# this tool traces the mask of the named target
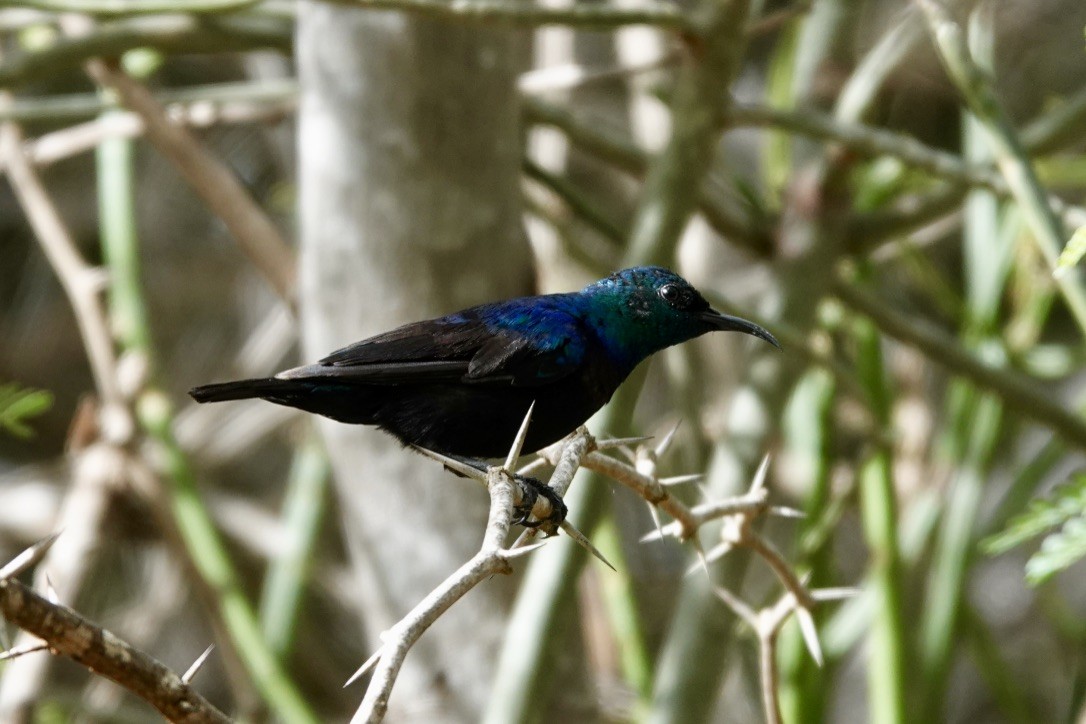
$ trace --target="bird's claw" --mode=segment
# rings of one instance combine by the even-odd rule
[[[521,503],[514,508],[515,517],[513,523],[527,528],[536,529],[541,528],[549,534],[553,534],[565,519],[568,511],[563,499],[549,486],[537,479],[521,475],[516,475],[515,480],[520,486],[523,493]],[[533,510],[540,494],[547,499],[551,507],[551,514],[545,518],[538,520],[531,520]]]

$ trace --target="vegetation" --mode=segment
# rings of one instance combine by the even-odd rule
[[[566,489],[571,521],[618,571],[610,572],[561,537],[507,560],[496,507],[471,591],[395,662],[405,672],[386,702],[389,720],[584,721],[1063,721],[1084,717],[1086,450],[1086,283],[1086,5],[1078,1],[844,0],[545,5],[488,0],[174,0],[16,0],[0,4],[0,166],[9,183],[0,255],[1,378],[0,437],[0,538],[6,558],[61,530],[0,573],[0,611],[25,630],[39,630],[12,601],[29,600],[40,622],[57,602],[73,608],[71,627],[102,626],[159,661],[139,659],[183,698],[138,694],[165,713],[194,701],[209,717],[294,721],[346,720],[363,699],[363,686],[340,688],[402,617],[477,551],[489,510],[478,488],[387,442],[260,403],[196,409],[183,393],[196,383],[271,372],[378,328],[515,292],[568,290],[619,267],[650,263],[675,267],[724,311],[759,322],[781,339],[785,354],[729,338],[676,348],[634,376],[588,427],[597,439],[655,435],[594,451],[582,435],[574,463],[553,449],[532,467]],[[0,672],[0,719],[145,720],[146,705],[88,673],[52,667],[37,638],[18,636]],[[537,49],[532,69],[512,73],[531,36]],[[214,640],[203,673],[180,673]],[[510,495],[498,469],[472,475]],[[34,567],[34,598],[13,580]],[[385,299],[378,312],[359,314],[369,293]]]

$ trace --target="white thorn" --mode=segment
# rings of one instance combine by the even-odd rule
[[[733,549],[733,544],[730,542],[723,542],[713,547],[706,555],[707,562],[714,562],[721,558]]]
[[[707,570],[707,564],[712,563],[719,559],[731,549],[731,545],[727,543],[723,543],[716,546],[707,553],[701,553],[698,560],[690,564],[684,572],[684,576],[688,576],[696,572],[703,570]]]
[[[443,464],[446,467],[468,478],[484,482],[486,481],[487,477],[485,472],[477,469],[460,460],[427,449],[416,445],[410,446],[420,453]]]
[[[521,467],[517,472],[517,474],[524,476],[546,466],[548,461],[541,457],[540,457]]]
[[[511,547],[512,549],[516,549],[523,545],[528,538],[533,535],[533,529],[529,528],[524,528],[518,536]]]
[[[182,675],[181,679],[184,684],[189,684],[201,668],[216,646],[212,643],[205,649]]]
[[[797,605],[796,611],[796,615],[803,637],[808,649],[816,663],[821,668],[823,664],[823,657],[814,621],[810,611]]]
[[[769,514],[779,517],[795,519],[805,519],[807,516],[805,512],[797,509],[784,506],[771,506],[768,510]]]
[[[59,597],[48,573],[45,573],[45,579],[46,597],[51,603],[58,604],[60,603]]]
[[[599,451],[614,448],[622,448],[648,441],[654,438],[651,436],[634,436],[636,437],[617,438],[598,440],[595,445],[595,449]]]
[[[37,542],[20,553],[0,569],[0,580],[5,580],[16,576],[35,565],[43,558],[62,532],[59,531]]]
[[[605,564],[613,571],[617,572],[613,565],[602,555],[588,539],[567,520],[564,520],[560,526],[562,530],[586,550]]]
[[[709,565],[703,548],[700,542],[696,537],[692,541],[696,553],[707,578],[712,582],[712,577],[709,569]]]
[[[662,536],[663,534],[660,516],[658,509],[653,505],[645,501],[654,524],[655,530]]]
[[[355,682],[371,670],[377,663],[380,659],[382,653],[383,647],[381,647],[344,683],[343,688],[346,688]]]
[[[819,602],[830,602],[844,600],[863,594],[863,589],[855,587],[838,587],[836,588],[825,588],[812,590],[809,594],[812,600]]]
[[[508,560],[524,556],[546,545],[546,541],[541,541],[530,545],[518,547],[516,546],[506,549],[501,552],[502,557]]]
[[[639,540],[640,543],[646,543],[661,540],[666,537],[677,536],[680,528],[676,523],[671,523],[645,534]]]
[[[0,653],[0,662],[7,661],[31,653],[47,650],[49,648],[47,643],[36,643],[9,649]]]
[[[662,457],[669,449],[682,423],[681,417],[655,448],[655,454],[657,458]]]
[[[757,628],[757,614],[743,601],[739,597],[734,595],[730,590],[722,586],[714,584],[712,587],[716,596],[738,616],[753,627]]]
[[[504,470],[512,472],[516,466],[525,442],[535,404],[534,400],[530,405],[510,449],[504,464]]]
[[[658,479],[660,484],[666,487],[675,486],[691,482],[697,482],[705,479],[705,474],[686,474]]]
[[[770,460],[770,455],[767,453],[760,464],[756,472],[750,488],[751,493],[761,490],[765,485],[767,477],[767,473]]]

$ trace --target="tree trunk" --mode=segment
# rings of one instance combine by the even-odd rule
[[[313,2],[300,6],[296,44],[301,88],[299,135],[301,246],[300,299],[305,358],[313,360],[338,347],[405,322],[446,313],[474,303],[528,292],[531,287],[530,255],[521,224],[519,177],[521,156],[515,84],[522,35],[507,30],[448,24]],[[362,614],[371,651],[379,645],[378,636],[477,550],[485,522],[488,497],[476,483],[459,479],[376,430],[323,421],[323,431],[336,476],[342,517],[357,579]],[[483,584],[444,616],[409,655],[391,701],[390,720],[462,721],[475,719],[485,700],[513,588],[509,578]]]

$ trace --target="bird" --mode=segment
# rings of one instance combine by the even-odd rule
[[[658,351],[714,331],[739,331],[781,348],[769,331],[747,320],[715,311],[695,288],[675,272],[656,266],[639,266],[618,271],[575,292],[522,297],[475,306],[438,318],[410,323],[344,347],[313,364],[288,369],[273,376],[201,385],[188,393],[200,403],[257,398],[349,423],[376,426],[404,443],[447,456],[472,459],[505,457],[531,404],[535,406],[523,449],[536,451],[571,434],[608,401],[637,365]]]

